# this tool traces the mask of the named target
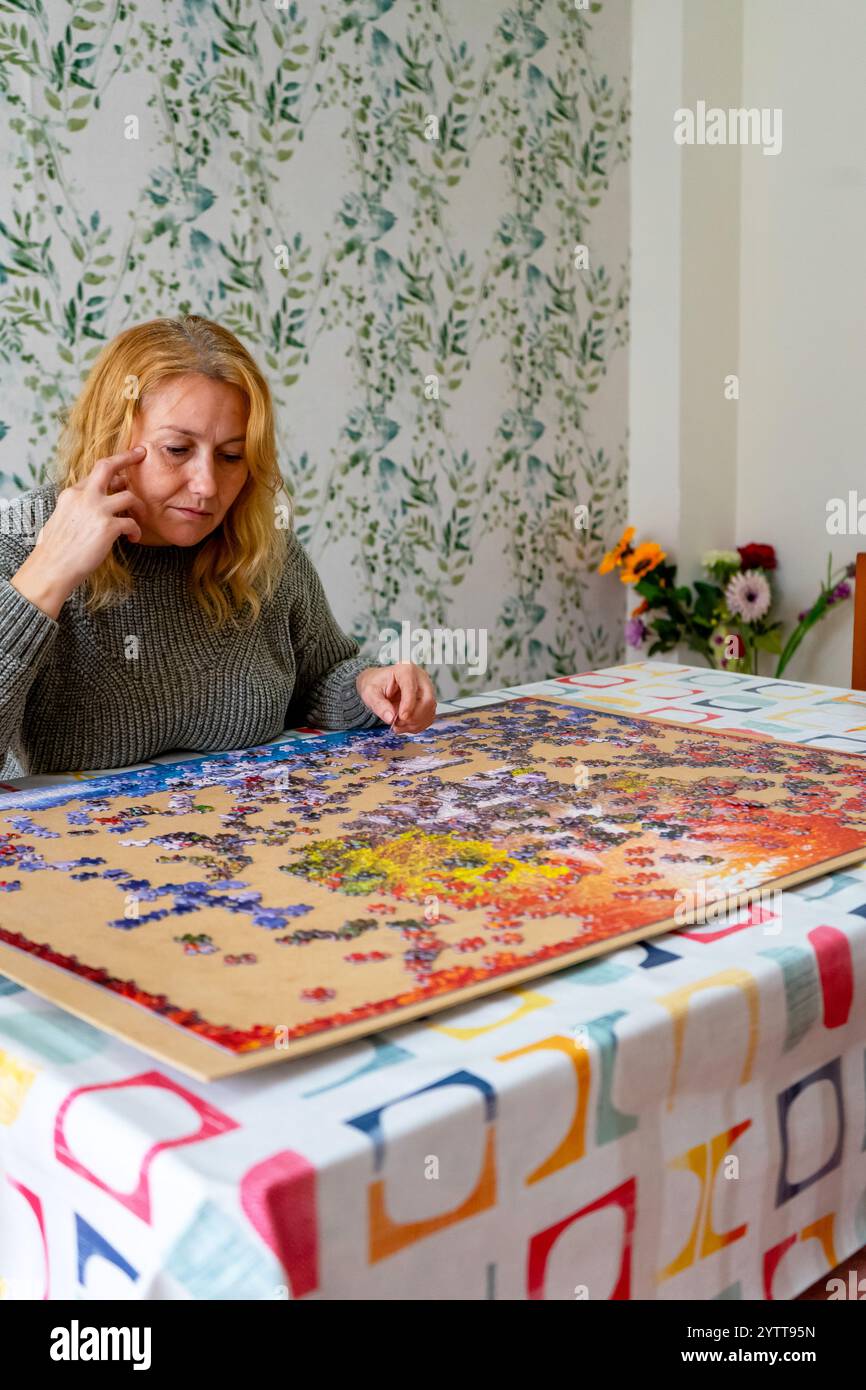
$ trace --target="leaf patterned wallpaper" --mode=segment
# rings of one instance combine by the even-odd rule
[[[594,570],[625,521],[627,470],[628,210],[630,8],[626,0],[580,5],[582,0],[270,0],[0,0],[0,92],[4,133],[0,169],[0,483],[6,496],[45,480],[63,408],[70,404],[102,343],[130,324],[160,315],[195,311],[224,323],[249,346],[268,375],[277,409],[281,465],[301,538],[319,569],[339,620],[374,658],[385,627],[487,629],[488,669],[481,677],[454,665],[431,671],[442,698],[606,664],[622,657],[622,599]]]

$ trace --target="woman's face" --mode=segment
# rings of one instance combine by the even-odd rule
[[[141,544],[192,546],[218,527],[247,480],[249,471],[245,459],[245,440],[249,407],[247,397],[238,387],[197,374],[187,374],[169,379],[142,397],[128,447],[140,444],[148,449],[141,462],[124,469],[125,484],[142,502],[134,515],[141,528]]]

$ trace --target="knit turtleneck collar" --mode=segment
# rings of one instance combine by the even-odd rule
[[[127,537],[121,536],[116,543],[118,556],[122,558],[131,573],[139,577],[155,577],[183,572],[192,564],[194,558],[208,541],[210,536],[190,546],[162,545],[147,545],[130,541]]]

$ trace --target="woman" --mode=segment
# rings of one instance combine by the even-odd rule
[[[57,480],[5,507],[0,528],[0,739],[6,757],[1,776],[129,766],[173,749],[212,751],[260,745],[293,724],[352,730],[394,723],[399,732],[423,731],[435,717],[435,694],[428,675],[414,663],[370,667],[335,620],[316,571],[275,499],[280,487],[270,390],[254,359],[230,332],[199,316],[155,320],[124,331],[101,351],[69,415],[59,443]]]

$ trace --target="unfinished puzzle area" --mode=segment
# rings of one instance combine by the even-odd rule
[[[866,765],[841,755],[744,736],[712,734],[547,699],[526,697],[439,717],[427,731],[405,738],[386,730],[303,739],[13,796],[0,804],[0,970],[87,1019],[199,1075],[219,1075],[295,1055],[434,1011],[672,927],[677,903],[711,879],[727,894],[795,882],[866,857]]]

